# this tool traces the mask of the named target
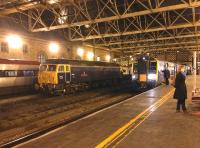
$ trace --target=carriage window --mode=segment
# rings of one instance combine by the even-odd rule
[[[50,71],[56,71],[56,65],[48,65],[48,66],[47,70]]]
[[[39,69],[41,71],[46,71],[47,69],[47,65],[41,65]]]
[[[31,70],[27,70],[23,71],[23,76],[34,76],[34,72]]]
[[[11,71],[5,71],[5,76],[10,77],[17,77],[17,71],[13,71],[15,70]]]
[[[64,66],[59,66],[58,71],[60,72],[64,72]]]
[[[0,71],[0,77],[4,77],[5,75],[5,71],[1,70]]]

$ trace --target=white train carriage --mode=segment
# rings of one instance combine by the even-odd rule
[[[30,61],[16,60],[0,59],[0,95],[4,95],[21,93],[26,91],[30,91],[34,89],[34,86],[37,80],[36,81],[39,66],[39,62],[35,61]]]

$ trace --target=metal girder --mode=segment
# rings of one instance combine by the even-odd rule
[[[78,2],[73,4],[73,6],[69,6],[72,8],[67,7],[66,6],[67,12],[64,16],[69,17],[62,23],[61,24],[55,23],[59,17],[63,17],[60,12],[66,7],[61,6],[58,10],[58,8],[53,8],[52,6],[45,9],[51,9],[54,14],[55,14],[55,18],[52,21],[49,26],[45,27],[38,27],[32,28],[33,33],[34,32],[47,31],[58,29],[67,28],[78,26],[89,25],[98,23],[107,22],[123,19],[146,15],[163,12],[189,8],[194,8],[200,6],[200,1],[198,0],[189,0],[189,2],[186,0],[178,0],[175,5],[171,1],[167,0],[156,0],[156,3],[150,0],[149,0],[147,4],[140,0],[124,1],[123,5],[119,1],[115,0],[110,1],[98,0],[88,1],[90,0],[84,0],[80,2]],[[136,7],[140,7],[143,8],[139,11],[134,11],[135,6]],[[90,6],[97,7],[92,9],[91,10]],[[120,7],[124,7],[121,10]],[[106,11],[106,13],[103,12]],[[69,15],[70,12],[71,14]]]
[[[106,43],[98,44],[98,46],[106,46],[113,45],[124,44],[137,43],[152,42],[166,40],[178,39],[185,38],[189,38],[200,37],[200,33],[198,34],[180,35],[175,36],[163,37],[158,38],[146,39],[134,40],[122,41],[110,42]]]
[[[102,24],[98,24],[92,25],[87,29],[83,27],[74,27],[70,28],[70,37],[72,41],[78,41],[93,40],[101,38],[105,38],[105,40],[107,40],[106,38],[120,37],[125,36],[129,36],[139,34],[149,33],[154,32],[165,31],[168,35],[171,30],[175,30],[189,28],[194,28],[196,29],[192,32],[197,32],[198,30],[197,26],[200,26],[200,14],[198,13],[193,14],[194,12],[192,8],[182,9],[184,10],[175,11],[171,11],[167,12],[150,14],[151,15],[140,16],[128,19],[123,19],[115,21],[110,22],[106,22]]]
[[[195,45],[191,45],[189,46],[184,46],[170,47],[165,47],[153,48],[144,50],[144,48],[135,48],[136,49],[134,50],[126,50],[122,52],[127,53],[135,53],[133,52],[137,53],[141,51],[147,52],[156,51],[162,50],[163,51],[167,51],[181,49],[187,50],[185,49],[189,50],[187,49],[194,49],[195,50],[200,49],[200,45],[197,45],[193,46]],[[134,48],[130,48],[132,47],[128,48],[125,49],[134,49]]]
[[[134,45],[130,47],[131,46],[127,46],[123,47],[123,46],[119,48],[113,48],[111,49],[117,50],[132,49],[139,49],[150,48],[148,49],[158,47],[164,47],[166,46],[170,48],[176,47],[178,45],[184,47],[185,47],[189,44],[196,45],[196,46],[200,45],[200,42],[196,41],[188,41],[184,42],[171,43],[157,44],[147,45],[139,46],[135,45],[134,47]]]
[[[183,28],[194,27],[200,26],[200,22],[196,22],[193,24],[189,23],[185,24],[181,24],[177,25],[169,26],[154,28],[145,29],[141,30],[131,31],[124,32],[114,33],[104,34],[96,35],[92,35],[83,37],[75,38],[71,40],[73,41],[80,41],[89,40],[101,38],[113,37],[118,36],[132,35],[137,34],[144,33],[153,32],[166,30],[175,29]]]
[[[38,0],[30,0],[30,1],[22,3],[22,4],[17,5],[14,7],[2,9],[0,11],[0,16],[4,16],[14,13],[23,11],[34,8],[41,7],[44,5]]]

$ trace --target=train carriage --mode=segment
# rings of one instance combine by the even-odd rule
[[[34,90],[35,83],[37,82],[37,75],[39,66],[39,62],[35,61],[16,60],[6,59],[0,59],[0,96],[3,95],[17,94],[20,93]]]
[[[147,55],[140,55],[137,59],[132,65],[132,80],[134,81],[134,85],[135,89],[137,89],[141,87],[154,87],[164,82],[164,75],[163,70],[167,67],[170,72],[171,77],[175,77],[175,76],[177,69],[178,64],[170,62],[162,61],[158,60]]]

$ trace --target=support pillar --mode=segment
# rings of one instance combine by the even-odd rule
[[[194,76],[193,89],[196,89],[196,76],[197,68],[196,70],[197,66],[196,64],[197,62],[197,54],[195,50],[193,53],[193,68]]]
[[[193,53],[193,66],[194,74],[196,74],[197,70],[196,72],[197,68],[197,64],[196,66],[197,60],[197,54],[195,50]]]
[[[93,46],[93,61],[96,61],[96,57],[97,59],[96,54],[96,49],[94,45]]]

